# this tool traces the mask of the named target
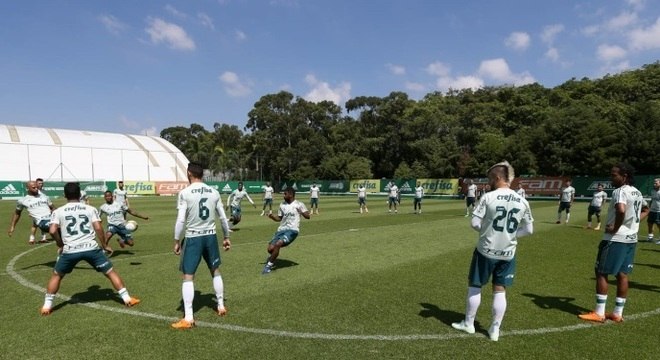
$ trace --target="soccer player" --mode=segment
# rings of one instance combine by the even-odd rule
[[[475,333],[474,321],[481,302],[481,288],[486,285],[492,275],[493,300],[492,309],[493,319],[488,332],[491,340],[498,341],[500,333],[500,328],[507,306],[505,289],[512,285],[516,267],[516,259],[515,255],[518,238],[528,235],[533,234],[533,218],[529,204],[525,198],[521,197],[514,191],[510,189],[509,185],[514,177],[514,170],[507,161],[493,165],[487,172],[488,180],[494,190],[485,194],[474,211],[471,222],[471,227],[479,232],[479,239],[473,254],[468,279],[468,292],[465,319],[457,323],[452,323],[452,327],[470,334]]]
[[[597,184],[597,191],[593,195],[591,202],[588,208],[588,221],[586,229],[592,229],[592,218],[595,213],[598,225],[593,229],[597,231],[601,229],[601,210],[602,206],[606,203],[607,199],[607,193],[603,190],[604,188],[602,184]]]
[[[566,215],[565,224],[568,224],[570,217],[570,209],[575,197],[575,189],[571,185],[571,180],[567,180],[564,187],[562,189],[560,194],[560,198],[556,224],[561,224],[561,217],[562,211],[566,210]]]
[[[187,175],[190,185],[178,193],[177,217],[174,232],[174,254],[178,255],[182,254],[180,268],[183,274],[182,295],[184,310],[184,318],[170,325],[176,329],[188,329],[194,327],[193,304],[195,292],[194,287],[194,276],[201,259],[205,260],[211,274],[213,286],[217,301],[216,314],[223,317],[228,313],[224,303],[224,285],[219,269],[221,261],[216,232],[216,217],[220,222],[223,232],[223,250],[228,251],[231,247],[229,236],[229,226],[218,191],[202,182],[203,170],[202,165],[195,163],[189,163],[187,170]],[[185,239],[181,241],[181,236],[185,229]]]
[[[648,215],[649,209],[640,191],[634,187],[634,170],[629,164],[621,163],[612,167],[611,172],[612,183],[616,188],[613,192],[607,215],[605,230],[602,240],[599,245],[595,264],[596,286],[596,306],[593,312],[577,315],[583,320],[598,322],[603,322],[607,319],[617,322],[623,321],[623,312],[627,297],[629,283],[628,274],[632,271],[640,221]],[[615,275],[617,282],[617,289],[614,309],[612,313],[605,313],[608,294],[608,275]]]
[[[124,189],[124,182],[120,180],[117,184],[117,188],[114,189],[113,193],[114,201],[120,204],[125,204],[128,208],[129,204],[129,203],[127,195],[127,190]]]
[[[316,211],[316,214],[319,214],[319,207],[318,209],[319,200],[320,188],[315,184],[317,183],[313,183],[310,188],[310,214],[314,214],[314,211]]]
[[[519,196],[523,198],[526,198],[526,192],[521,182],[520,184],[519,182],[518,186],[518,190],[516,191]]]
[[[358,202],[360,209],[360,213],[363,213],[363,209],[367,214],[369,212],[366,203],[366,199],[367,193],[366,189],[362,183],[358,187],[357,194],[358,198]]]
[[[424,194],[424,188],[422,187],[420,182],[417,182],[417,185],[415,189],[414,204],[414,213],[417,214],[421,214],[422,212],[422,201]]]
[[[652,242],[654,239],[654,235],[653,231],[654,223],[660,230],[660,178],[654,179],[653,188],[651,199],[650,212],[647,219],[648,233],[647,241]],[[655,243],[660,245],[660,239]]]
[[[100,217],[105,213],[108,225],[105,235],[105,240],[104,245],[107,247],[112,236],[116,233],[119,237],[118,242],[121,248],[125,248],[125,245],[134,246],[134,240],[132,236],[132,232],[127,230],[125,226],[126,222],[125,214],[127,213],[139,218],[146,220],[150,220],[148,216],[142,215],[131,209],[126,205],[118,202],[114,200],[113,192],[105,191],[104,196],[105,203],[99,207]]]
[[[398,207],[397,209],[398,203],[399,189],[397,185],[393,182],[390,181],[388,185],[388,192],[389,190],[388,199],[388,212],[391,213],[392,211],[392,207],[394,207],[394,210],[395,214],[398,213]]]
[[[44,180],[41,178],[36,178],[36,183],[39,195],[48,199],[49,197],[43,192]],[[38,228],[34,223],[33,223],[31,227],[31,232],[30,236],[29,241],[30,244],[34,244],[35,240],[36,232]],[[48,230],[44,231],[45,230],[41,230],[42,234],[41,243],[45,243],[47,239],[47,236]],[[52,212],[53,208],[51,205],[51,210]]]
[[[49,232],[51,213],[53,209],[53,205],[48,196],[39,192],[36,181],[30,181],[26,183],[27,191],[27,195],[17,201],[16,208],[11,220],[8,235],[11,237],[20,218],[23,210],[27,209],[32,221],[32,227],[41,229],[42,233],[43,233],[42,242],[46,242],[46,236],[45,234]],[[34,233],[31,233],[28,242],[32,246],[35,242]]]
[[[267,250],[269,254],[267,258],[266,263],[261,274],[269,274],[273,269],[281,248],[290,245],[297,237],[299,233],[301,215],[306,219],[310,219],[310,213],[302,202],[295,200],[295,190],[290,187],[285,189],[283,194],[284,200],[280,205],[277,215],[269,214],[268,217],[274,221],[281,222],[277,231],[269,242]]]
[[[467,180],[468,185],[466,189],[466,212],[465,217],[468,217],[470,214],[470,209],[471,207],[473,211],[476,204],[477,192],[477,185],[475,184],[474,183],[472,179]]]
[[[269,214],[272,214],[272,210],[273,194],[274,190],[270,182],[267,182],[263,189],[264,189],[263,200],[263,207],[260,216],[264,216],[265,212],[267,205],[269,209]]]
[[[248,194],[243,188],[243,183],[239,182],[237,188],[229,196],[227,200],[227,208],[230,209],[231,213],[230,219],[233,225],[238,224],[241,220],[242,216],[242,212],[240,203],[244,197],[256,208],[256,206],[254,202]]]
[[[71,182],[64,185],[64,195],[67,200],[66,204],[53,211],[49,232],[56,242],[58,247],[58,256],[54,266],[53,272],[47,286],[44,304],[40,313],[45,316],[52,314],[53,302],[54,298],[59,289],[63,277],[74,269],[77,263],[83,260],[93,266],[97,272],[101,272],[108,278],[126,306],[134,306],[140,303],[139,299],[130,296],[121,278],[114,270],[111,262],[104,252],[104,235],[99,216],[97,210],[93,207],[79,202],[80,196],[80,187],[78,183]],[[110,248],[105,248],[106,251],[111,252]]]

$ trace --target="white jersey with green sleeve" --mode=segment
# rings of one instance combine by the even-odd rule
[[[64,245],[62,253],[69,254],[98,249],[100,248],[96,239],[96,234],[93,227],[93,223],[100,222],[100,218],[97,209],[89,205],[77,202],[71,202],[54,210],[51,219],[51,224],[57,224],[61,231],[61,238]]]
[[[528,201],[509,188],[500,188],[484,194],[472,215],[482,219],[477,249],[481,254],[488,258],[498,260],[512,260],[515,254],[517,243],[517,231],[519,227],[534,221]]]
[[[640,222],[640,216],[642,207],[647,205],[640,191],[634,187],[629,185],[623,185],[612,192],[612,200],[609,206],[606,223],[608,225],[614,224],[616,212],[615,208],[617,204],[624,204],[626,208],[623,222],[616,234],[604,233],[603,240],[624,243],[636,243],[637,241]]]
[[[245,189],[240,190],[236,189],[229,195],[227,202],[227,206],[238,207],[240,207],[240,204],[243,199],[244,198],[248,198],[247,199],[250,203],[254,205],[253,201],[245,190]]]
[[[607,193],[604,191],[598,191],[593,194],[593,196],[590,205],[591,206],[597,207],[601,207],[603,204],[607,199]]]
[[[467,189],[467,193],[466,197],[473,198],[475,198],[477,194],[477,189],[478,191],[477,185],[473,184],[470,184]]]
[[[415,188],[415,198],[422,198],[424,195],[424,188],[421,186]]]
[[[263,199],[273,199],[273,194],[274,190],[272,186],[265,186],[264,188],[264,192]]]
[[[359,198],[366,198],[366,188],[364,187],[359,187],[357,193]]]
[[[308,211],[304,204],[296,200],[295,200],[289,204],[285,202],[281,203],[278,211],[278,215],[281,219],[278,231],[291,230],[295,231],[299,231],[300,223],[300,214]]]
[[[122,204],[125,204],[126,202],[127,194],[127,190],[125,189],[121,189],[117,188],[113,190],[113,194],[115,202]]]
[[[393,184],[392,184],[389,189],[389,197],[397,197],[398,193],[398,189],[397,185]]]
[[[310,198],[313,199],[317,199],[319,198],[320,188],[317,186],[311,186],[310,189]]]
[[[572,202],[573,199],[575,194],[575,190],[576,189],[571,186],[566,186],[568,187],[563,188],[561,192],[560,198],[560,202]]]
[[[216,216],[220,219],[225,238],[229,236],[229,228],[220,195],[215,189],[202,182],[195,182],[179,192],[177,209],[180,211],[185,210],[186,215],[185,220],[185,238],[216,234]]]
[[[51,216],[51,212],[50,207],[53,205],[48,196],[42,195],[34,196],[30,195],[26,195],[26,196],[17,200],[16,210],[21,211],[24,209],[28,209],[28,213],[35,223],[37,223],[43,220],[48,220]]]
[[[122,225],[126,222],[125,216],[125,212],[129,209],[126,205],[116,201],[111,204],[105,203],[99,207],[99,211],[100,215],[106,214],[108,224],[117,226]]]

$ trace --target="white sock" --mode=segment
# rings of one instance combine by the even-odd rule
[[[224,299],[223,301],[224,293],[224,289],[223,280],[220,274],[219,274],[213,277],[213,285],[215,292],[218,305],[218,308],[224,308]]]
[[[604,317],[606,305],[607,299],[607,295],[596,294],[596,305],[595,312],[599,315]]]
[[[130,297],[128,292],[126,288],[121,288],[123,289],[119,289],[118,292],[119,295],[125,303],[129,302],[130,301]]]
[[[46,294],[45,297],[43,308],[47,309],[51,309],[53,304],[53,299],[54,301],[55,294]]]
[[[567,213],[566,218],[566,223],[568,223],[570,218],[570,213]]]
[[[30,235],[29,239],[30,241],[34,241],[35,240],[35,236],[34,235]]]
[[[182,284],[182,295],[184,306],[184,319],[190,322],[194,320],[193,313],[194,288],[194,281],[186,281],[184,280]]]
[[[502,322],[507,306],[506,293],[503,291],[493,293],[493,305],[492,309],[493,321],[492,326],[498,329]]]
[[[469,326],[474,326],[474,321],[476,317],[477,311],[480,305],[481,299],[481,288],[475,287],[468,287],[468,297],[467,301],[465,323]]]
[[[616,297],[614,311],[613,309],[613,313],[620,316],[623,314],[623,310],[626,302],[626,298],[624,298]]]

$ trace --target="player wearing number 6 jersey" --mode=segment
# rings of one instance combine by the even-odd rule
[[[640,221],[648,215],[649,209],[640,191],[634,187],[634,169],[629,165],[622,163],[611,168],[611,175],[612,183],[616,188],[613,192],[607,215],[605,230],[602,240],[599,245],[595,266],[596,282],[596,306],[593,312],[579,315],[580,319],[590,321],[603,322],[607,319],[617,322],[623,321],[623,311],[625,304],[629,285],[628,274],[632,271]],[[605,313],[606,304],[608,295],[608,275],[615,275],[617,280],[617,293],[613,313]]]
[[[228,221],[223,208],[223,204],[218,191],[202,182],[203,170],[202,166],[196,163],[189,163],[187,173],[190,185],[179,192],[177,208],[178,212],[174,234],[174,253],[181,256],[180,269],[183,274],[182,293],[184,312],[184,318],[172,324],[173,329],[188,329],[194,326],[193,306],[194,294],[194,276],[201,259],[204,259],[211,273],[213,286],[217,301],[216,313],[220,316],[225,316],[227,311],[224,305],[224,285],[219,269],[221,263],[220,254],[216,233],[216,218],[220,221],[224,234],[223,247],[225,251],[230,250],[229,229]],[[185,241],[180,240],[185,229]]]
[[[93,207],[79,202],[80,196],[80,187],[78,183],[67,183],[64,187],[64,195],[67,200],[67,204],[57,209],[53,212],[49,231],[57,243],[59,256],[56,261],[52,275],[48,283],[44,304],[41,310],[42,316],[51,314],[54,297],[59,289],[62,278],[73,270],[76,264],[82,260],[86,261],[98,271],[103,273],[111,282],[124,302],[126,306],[133,306],[138,304],[141,300],[130,297],[121,278],[113,269],[112,263],[98,244],[104,244],[105,237],[97,210]]]
[[[473,213],[471,224],[473,228],[479,232],[479,240],[473,255],[468,278],[468,293],[465,319],[461,322],[451,324],[454,328],[471,334],[475,332],[474,322],[481,299],[481,287],[486,285],[492,275],[493,296],[492,323],[488,331],[491,340],[498,341],[500,332],[500,326],[506,310],[505,288],[512,285],[516,267],[515,252],[518,238],[533,233],[533,218],[529,204],[526,199],[509,188],[510,184],[514,177],[514,170],[507,161],[492,166],[487,173],[489,184],[494,190],[487,193],[483,196]]]

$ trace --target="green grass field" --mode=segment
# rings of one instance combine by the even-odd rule
[[[170,359],[179,358],[218,359],[376,359],[538,358],[575,359],[649,358],[656,356],[660,315],[660,245],[639,243],[623,324],[593,325],[581,322],[576,315],[594,307],[594,286],[593,265],[601,233],[584,229],[587,203],[574,204],[571,225],[554,225],[557,202],[532,202],[536,233],[519,241],[517,279],[507,293],[508,306],[499,343],[487,339],[492,300],[490,287],[485,287],[477,321],[477,334],[469,335],[453,330],[450,324],[464,318],[467,270],[477,237],[464,216],[463,202],[456,200],[424,199],[424,214],[412,215],[412,201],[405,198],[399,215],[388,215],[384,198],[369,198],[370,214],[359,214],[355,197],[323,197],[321,201],[321,214],[303,221],[299,238],[289,247],[282,250],[276,271],[266,276],[261,275],[267,243],[278,226],[244,201],[244,219],[232,236],[233,249],[222,253],[222,271],[229,315],[221,319],[214,314],[214,299],[210,278],[204,264],[197,270],[195,308],[198,327],[187,331],[170,330],[169,324],[181,316],[178,259],[172,252],[175,198],[131,198],[132,208],[151,217],[150,221],[140,220],[134,248],[120,250],[113,238],[113,262],[132,295],[143,300],[137,308],[125,309],[106,279],[82,262],[64,281],[52,316],[42,318],[38,311],[43,302],[43,292],[56,256],[55,244],[28,246],[29,215],[25,212],[12,239],[4,235],[3,250],[0,254],[1,358],[12,359]],[[1,201],[0,215],[8,225],[15,202]],[[611,311],[615,294],[612,285],[607,310]],[[96,207],[102,199],[91,200]]]

